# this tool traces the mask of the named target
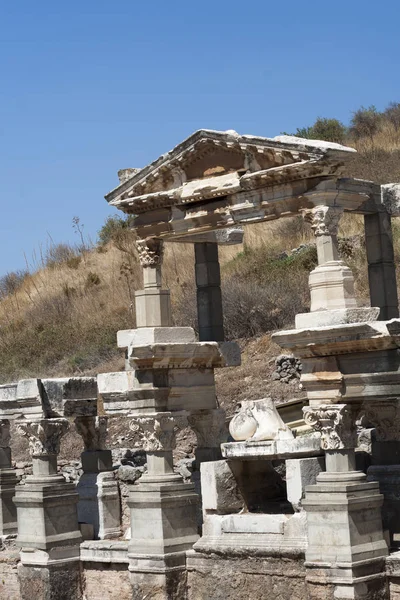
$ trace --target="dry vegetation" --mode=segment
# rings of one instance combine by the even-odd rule
[[[22,272],[9,274],[0,279],[0,382],[35,376],[54,376],[90,374],[123,369],[123,359],[116,346],[116,330],[135,327],[133,292],[142,285],[132,231],[122,229],[113,233],[111,242],[95,246],[82,242],[78,248],[52,244]],[[220,248],[222,271],[226,335],[230,339],[239,339],[244,351],[243,366],[235,371],[228,370],[219,376],[222,400],[232,394],[239,399],[249,394],[249,384],[258,396],[263,392],[272,367],[271,359],[279,350],[271,344],[269,333],[278,328],[292,326],[295,313],[308,309],[308,274],[315,264],[315,249],[309,245],[300,253],[283,257],[282,253],[312,242],[311,232],[300,218],[246,227],[244,245]],[[400,181],[400,130],[391,121],[382,119],[373,136],[349,137],[346,142],[356,146],[360,153],[349,164],[347,174],[381,182]],[[194,260],[192,247],[181,244],[168,244],[163,273],[165,286],[170,287],[176,324],[196,326],[196,308],[194,282]],[[368,302],[367,271],[363,249],[362,218],[348,214],[343,220],[341,232],[343,256],[352,268],[356,278],[357,292],[361,305]],[[400,255],[400,231],[395,222],[394,231],[396,255]]]

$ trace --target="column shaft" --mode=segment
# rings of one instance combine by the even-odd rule
[[[391,218],[389,214],[385,212],[364,215],[365,238],[368,266],[368,271],[371,305],[380,308],[380,320],[387,320],[399,317],[399,311],[395,265],[394,258]]]
[[[218,243],[195,243],[195,271],[197,291],[197,302],[199,337],[200,341],[224,341],[222,298],[220,283],[220,268],[218,254]]]

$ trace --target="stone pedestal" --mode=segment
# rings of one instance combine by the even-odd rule
[[[17,508],[18,526],[17,544],[22,548],[19,573],[22,600],[32,600],[34,590],[38,597],[71,600],[81,598],[79,579],[79,546],[81,537],[78,525],[77,512],[78,495],[73,484],[67,483],[62,475],[57,475],[57,455],[59,451],[61,437],[66,433],[69,425],[67,419],[57,418],[37,421],[24,421],[18,424],[19,431],[28,438],[33,462],[33,474],[27,477],[24,485],[17,486],[14,501]]]
[[[143,446],[147,453],[148,473],[141,478],[138,485],[131,486],[128,504],[131,512],[131,538],[128,551],[130,576],[133,589],[133,598],[139,600],[150,594],[155,598],[168,600],[183,597],[186,581],[186,553],[198,539],[196,512],[198,497],[192,484],[185,484],[181,476],[174,474],[172,450],[175,444],[175,428],[187,425],[186,413],[169,413],[137,416],[131,423],[131,427],[142,432],[144,440]]]
[[[79,523],[87,523],[93,525],[94,539],[108,539],[121,537],[121,518],[120,501],[118,485],[112,467],[112,456],[110,450],[105,449],[105,442],[107,434],[107,417],[103,416],[97,417],[86,417],[82,416],[75,419],[77,430],[84,440],[85,451],[81,454],[83,473],[77,486],[77,491],[79,495],[78,514]]]
[[[349,599],[370,600],[383,597],[386,584],[385,575],[385,561],[388,551],[382,528],[381,508],[383,503],[383,497],[379,491],[379,485],[374,482],[367,482],[365,474],[355,470],[355,454],[356,436],[353,409],[347,405],[330,404],[304,410],[305,421],[321,433],[321,442],[326,454],[326,471],[318,475],[316,485],[307,486],[303,506],[307,514],[308,543],[306,553],[307,580],[309,584],[310,598],[330,597],[329,587],[335,599]],[[322,587],[325,595],[321,596]]]
[[[0,422],[0,537],[17,534],[17,515],[16,508],[13,502],[13,498],[15,493],[15,488],[19,480],[14,469],[12,468],[11,457],[11,450],[9,446],[10,440],[10,421],[3,418]]]

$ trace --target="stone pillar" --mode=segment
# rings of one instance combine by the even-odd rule
[[[298,314],[295,320],[297,329],[305,329],[337,324],[372,321],[377,319],[379,315],[379,307],[369,308],[358,308],[355,296],[354,279],[351,269],[345,265],[343,261],[339,259],[338,244],[337,238],[339,222],[343,212],[343,208],[326,206],[317,206],[317,207],[303,211],[303,217],[310,222],[316,238],[318,265],[310,274],[309,281],[311,300],[310,313]]]
[[[83,473],[77,486],[77,491],[79,495],[78,512],[79,523],[87,523],[93,526],[94,539],[107,539],[121,537],[121,515],[119,491],[118,486],[112,466],[112,452],[105,447],[108,417],[104,416],[78,416],[75,420],[76,429],[83,439],[84,443],[84,451],[81,455]]]
[[[379,485],[374,482],[367,482],[365,474],[355,470],[355,458],[354,449],[357,442],[355,416],[352,406],[344,404],[330,404],[303,408],[305,421],[321,434],[321,444],[326,454],[326,471],[317,475],[317,483],[306,487],[306,495],[303,506],[307,513],[308,544],[306,554],[307,579],[310,599],[332,596],[336,600],[355,599],[370,600],[385,596],[385,557],[388,552],[382,529],[381,507],[384,499],[379,492]]]
[[[185,484],[181,476],[173,472],[173,450],[175,446],[175,429],[185,427],[187,423],[187,413],[183,411],[175,413],[167,412],[148,415],[139,415],[131,421],[131,429],[143,433],[143,447],[147,454],[148,473],[142,476],[138,484],[131,486],[128,504],[131,512],[131,538],[128,551],[130,573],[134,600],[139,600],[151,595],[158,600],[184,597],[186,577],[186,553],[198,539],[196,513],[198,498],[193,484]]]
[[[78,525],[77,510],[78,495],[74,484],[66,482],[64,476],[57,473],[57,458],[60,448],[60,440],[69,428],[68,420],[63,418],[53,418],[34,421],[21,421],[17,426],[21,434],[28,438],[33,464],[33,474],[27,477],[24,485],[17,485],[14,501],[17,508],[18,528],[17,544],[21,547],[21,562],[18,568],[22,600],[32,600],[32,589],[38,598],[61,598],[65,600],[78,600],[81,596],[79,573],[79,546],[81,537]]]
[[[371,305],[380,307],[380,320],[386,320],[399,317],[399,312],[397,288],[395,263],[394,258],[391,218],[387,212],[378,212],[380,213],[369,214],[364,216],[365,241],[368,265],[368,271]]]
[[[16,508],[13,502],[13,498],[15,493],[15,487],[19,480],[14,469],[13,470],[11,460],[10,435],[10,421],[6,419],[1,419],[0,422],[0,537],[17,534],[17,515]]]
[[[218,243],[211,243],[203,242],[194,244],[195,252],[195,272],[197,291],[197,303],[199,338],[200,341],[224,341],[223,316],[220,273],[220,268],[218,254]]]
[[[339,222],[344,210],[336,207],[318,206],[306,213],[306,218],[310,223],[316,237],[318,260],[318,266],[310,273],[311,312],[319,311],[351,308],[356,307],[354,288],[354,279],[351,270],[339,258],[337,237]]]
[[[143,268],[144,289],[135,292],[136,315],[137,327],[169,327],[171,323],[170,291],[162,288],[162,281],[161,268],[163,257],[163,241],[156,238],[148,238],[146,239],[139,239],[136,243],[138,251],[140,263]]]

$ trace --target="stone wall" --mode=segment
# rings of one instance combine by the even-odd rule
[[[270,598],[276,600],[310,600],[306,589],[304,559],[300,558],[271,557],[231,556],[227,557],[223,556],[190,553],[188,561],[188,572],[187,595],[188,600],[243,600],[249,598],[253,600],[263,600]]]
[[[129,579],[129,572],[126,564],[106,563],[84,562],[82,570],[82,577],[84,596],[87,600],[131,600],[132,596],[132,590]]]

